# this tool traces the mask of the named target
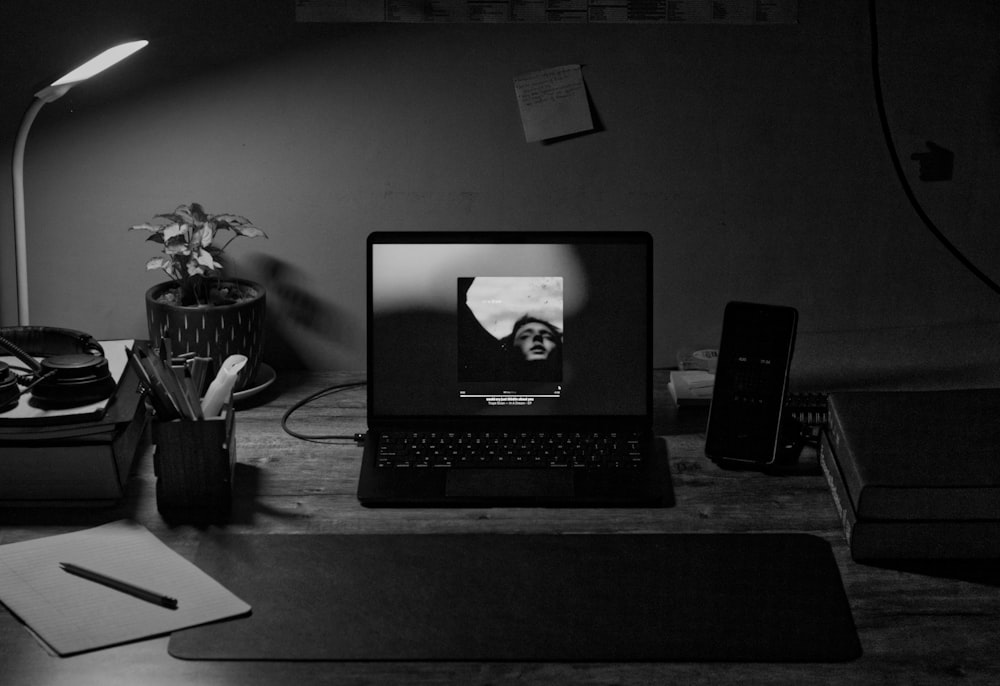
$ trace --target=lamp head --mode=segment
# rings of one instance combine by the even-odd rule
[[[45,102],[50,102],[59,98],[75,85],[101,72],[120,61],[130,56],[147,45],[149,41],[139,40],[121,44],[108,49],[71,71],[36,93],[35,97]]]

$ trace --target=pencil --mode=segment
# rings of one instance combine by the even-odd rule
[[[157,593],[105,575],[70,563],[60,562],[60,566],[64,571],[128,594],[157,605],[173,610],[177,610],[178,604],[176,599]]]

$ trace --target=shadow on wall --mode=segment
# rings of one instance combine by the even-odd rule
[[[358,338],[358,323],[355,315],[339,308],[327,301],[310,287],[307,278],[301,270],[272,256],[259,254],[250,257],[246,265],[232,265],[230,272],[260,282],[267,290],[267,326],[263,359],[276,369],[358,370],[362,362],[354,359]]]

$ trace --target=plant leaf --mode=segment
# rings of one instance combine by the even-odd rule
[[[146,270],[151,270],[162,269],[169,272],[169,269],[171,265],[171,260],[164,257],[156,257],[147,261],[146,266]]]
[[[203,249],[211,245],[215,235],[215,222],[211,221],[207,221],[201,228],[196,231],[192,237],[192,242],[198,241]]]
[[[189,225],[183,224],[175,223],[165,227],[162,233],[164,238],[168,243],[180,238],[186,241],[187,237],[185,229],[189,229]]]
[[[208,269],[222,268],[221,264],[214,260],[212,255],[207,251],[199,251],[194,257],[199,264]]]
[[[185,210],[188,212],[195,222],[199,224],[205,222],[208,218],[207,214],[200,203],[191,203]],[[180,211],[181,207],[177,209]]]
[[[253,225],[250,220],[243,216],[230,213],[221,213],[213,217],[216,221],[223,222],[230,225]]]
[[[263,231],[258,228],[248,219],[240,215],[230,214],[216,215],[215,219],[227,228],[242,236],[255,237],[265,235]]]
[[[147,270],[162,269],[173,279],[196,291],[199,284],[222,273],[225,268],[219,259],[230,242],[240,236],[254,238],[268,235],[244,216],[230,213],[209,215],[200,203],[179,204],[174,211],[154,215],[153,219],[161,224],[145,223],[133,225],[130,229],[150,232],[146,240],[161,244],[163,255],[149,260],[146,265]],[[221,246],[213,244],[218,232],[225,229],[232,231],[233,235]],[[198,303],[204,299],[198,294]]]
[[[199,222],[195,212],[193,211],[191,206],[185,205],[180,205],[174,210],[174,214],[182,219],[181,223],[194,223]]]
[[[234,232],[242,236],[250,238],[261,237],[268,238],[264,231],[253,225],[247,225],[249,226],[233,227]]]
[[[144,230],[156,233],[163,229],[163,225],[156,225],[148,223],[144,223],[130,226],[128,231]]]

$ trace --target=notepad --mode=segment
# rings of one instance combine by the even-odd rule
[[[131,521],[122,520],[86,530],[0,546],[0,601],[55,653],[64,656],[168,633],[180,629],[247,614],[251,607],[193,564],[172,550],[144,527]],[[73,563],[178,599],[177,610],[160,607],[136,597],[67,573],[60,568],[59,562]]]

